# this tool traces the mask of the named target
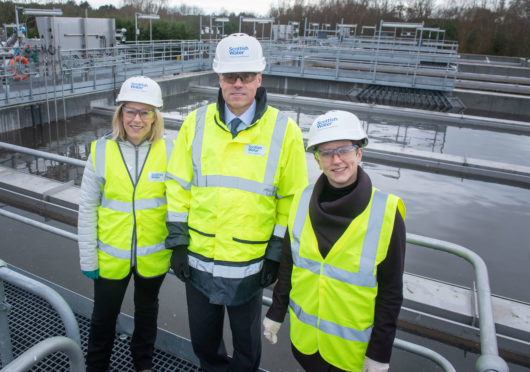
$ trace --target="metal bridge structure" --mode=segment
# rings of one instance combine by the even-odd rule
[[[454,89],[458,63],[457,44],[436,38],[432,39],[421,36],[425,33],[422,24],[394,23],[381,22],[380,30],[371,36],[316,38],[311,36],[296,40],[262,40],[267,67],[264,73],[270,75],[338,81],[356,84],[366,84],[416,89],[426,89],[450,93]],[[66,96],[101,90],[116,89],[127,78],[134,75],[156,76],[177,74],[185,72],[211,70],[216,43],[210,40],[194,41],[161,41],[139,42],[102,48],[80,49],[65,49],[41,46],[36,62],[22,55],[16,56],[7,48],[0,49],[1,69],[0,106],[23,104],[60,99]],[[397,29],[413,29],[415,37],[391,35],[382,31],[390,27]]]

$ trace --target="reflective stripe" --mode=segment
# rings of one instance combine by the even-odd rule
[[[298,319],[303,323],[316,328],[323,332],[339,337],[346,340],[362,342],[367,343],[370,339],[373,326],[371,326],[364,330],[359,330],[352,328],[341,326],[333,322],[321,319],[320,320],[315,316],[305,313],[300,306],[290,299],[289,305]]]
[[[116,211],[126,213],[132,213],[132,206],[130,202],[116,200],[110,199],[106,199],[105,193],[103,191],[101,203],[101,207],[110,209]]]
[[[376,287],[377,283],[377,277],[370,272],[361,272],[360,269],[358,273],[356,272],[350,272],[346,270],[332,266],[328,264],[324,263],[322,269],[322,275],[346,283],[358,286],[369,287]]]
[[[98,249],[107,254],[113,257],[121,259],[130,259],[131,254],[131,250],[126,250],[120,249],[104,243],[98,240]],[[166,243],[162,242],[157,244],[149,246],[139,247],[136,248],[136,252],[137,256],[143,256],[158,252],[165,249],[165,244]]]
[[[300,256],[300,240],[305,222],[307,217],[310,199],[313,190],[313,186],[308,186],[302,193],[299,201],[298,208],[293,225],[293,241],[291,246],[293,259],[293,263],[298,267],[308,270],[315,274],[321,275],[346,283],[359,286],[370,287],[375,287],[377,283],[376,275],[373,274],[375,266],[375,261],[384,217],[386,208],[386,202],[388,195],[377,190],[374,191],[367,229],[364,240],[359,266],[359,272],[352,272]]]
[[[277,188],[271,185],[268,185],[260,182],[237,177],[220,175],[210,175],[206,176],[201,176],[193,181],[194,185],[198,187],[222,187],[236,189],[253,193],[266,196],[275,196]]]
[[[263,265],[263,261],[259,261],[245,266],[231,266],[215,264],[214,263],[213,274],[214,277],[219,277],[231,279],[242,279],[248,277],[257,273],[261,271]]]
[[[159,197],[148,199],[137,199],[134,201],[135,209],[136,210],[154,209],[167,204],[166,196],[162,196],[164,197]]]
[[[273,235],[279,237],[283,239],[287,230],[286,226],[284,226],[276,224],[273,233]]]
[[[298,204],[298,208],[296,212],[292,230],[293,240],[291,247],[293,254],[293,260],[296,260],[299,256],[300,240],[308,211],[310,198],[314,187],[314,185],[309,185],[303,191]]]
[[[188,218],[188,213],[186,212],[179,213],[177,212],[173,212],[168,210],[167,215],[167,221],[170,222],[187,222]]]
[[[287,127],[288,117],[284,114],[278,111],[275,124],[271,138],[270,145],[269,153],[267,163],[266,170],[263,182],[264,184],[273,185],[276,172],[281,152],[286,129]]]
[[[201,155],[204,135],[205,117],[208,106],[203,106],[197,110],[196,115],[195,133],[194,138],[192,144],[192,154],[193,176],[193,185],[196,181],[202,175],[201,164]]]
[[[218,277],[230,279],[242,279],[255,274],[261,271],[263,265],[263,261],[254,262],[244,266],[224,265],[219,264],[212,261],[205,261],[191,255],[188,255],[189,266],[201,271],[211,274],[215,277]]]
[[[359,270],[359,274],[373,275],[380,236],[386,209],[386,203],[388,195],[378,190],[375,190],[372,199],[372,205],[366,232],[363,244],[362,254],[360,259]]]
[[[107,254],[113,257],[121,259],[130,259],[130,254],[131,256],[130,250],[123,250],[106,244],[98,240],[98,249]]]
[[[274,179],[277,169],[288,121],[288,117],[282,113],[278,112],[271,139],[266,168],[263,182],[254,181],[239,177],[219,175],[202,176],[201,158],[204,136],[206,112],[208,106],[203,106],[197,110],[196,115],[195,134],[192,146],[193,180],[192,184],[197,187],[222,187],[236,189],[266,196],[276,196],[277,187],[274,186]]]
[[[315,328],[318,328],[318,317],[313,315],[308,314],[302,310],[303,309],[290,298],[289,301],[289,305],[292,310],[298,319],[302,322],[306,324]]]
[[[132,206],[130,202],[110,199],[106,199],[105,194],[103,194],[102,197],[101,206],[105,208],[111,209],[115,211],[126,213],[132,213]],[[164,197],[161,197],[149,199],[141,199],[135,200],[135,210],[153,209],[167,204],[165,195]]]
[[[315,274],[320,275],[321,273],[321,265],[319,262],[293,254],[293,262],[295,266],[308,270]]]
[[[168,164],[174,147],[174,143],[173,140],[165,139],[164,139],[166,151],[166,160]]]
[[[94,161],[95,165],[95,172],[99,182],[105,185],[105,164],[106,148],[107,138],[101,138],[97,140],[95,147],[95,151],[93,155],[95,157]]]
[[[176,181],[180,186],[186,190],[191,190],[191,183],[184,180],[174,175],[169,172],[166,172],[166,179],[172,179]]]
[[[213,272],[213,261],[205,261],[201,260],[194,256],[190,255],[188,255],[188,260],[189,266],[201,271],[212,274]]]
[[[161,251],[165,249],[165,243],[164,241],[154,245],[138,247],[136,249],[136,255],[139,256],[144,256],[155,253]]]

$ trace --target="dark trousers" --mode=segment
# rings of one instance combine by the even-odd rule
[[[114,342],[116,321],[120,312],[121,306],[131,274],[120,280],[113,280],[101,278],[94,280],[94,305],[88,342],[86,359],[88,372],[108,371],[112,349]],[[135,307],[134,316],[134,330],[130,346],[131,353],[135,368],[139,370],[152,368],[152,358],[157,328],[158,302],[158,294],[165,275],[152,278],[144,278],[139,276],[133,268],[134,278],[134,303]]]
[[[291,343],[292,352],[295,358],[305,371],[310,372],[343,372],[345,371],[330,364],[322,358],[318,351],[314,354],[308,355],[302,353]]]
[[[262,290],[243,305],[229,306],[211,304],[208,298],[188,282],[186,286],[186,290],[189,322],[192,345],[195,353],[200,360],[202,369],[208,372],[232,371],[237,372],[250,372],[258,370],[261,356],[261,322]],[[223,338],[223,327],[225,308],[226,307],[230,323],[234,351],[232,359],[228,358]]]

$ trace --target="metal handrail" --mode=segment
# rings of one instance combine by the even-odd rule
[[[59,163],[63,163],[78,167],[84,167],[87,161],[83,160],[69,157],[47,152],[16,145],[11,144],[3,142],[0,142],[0,149],[3,149],[17,153],[21,153],[33,156],[37,158],[41,158],[59,162]]]
[[[491,298],[491,292],[489,284],[489,278],[486,265],[482,258],[471,250],[459,245],[445,241],[407,233],[407,243],[418,245],[450,253],[465,259],[473,265],[477,287],[477,293],[479,316],[479,325],[481,345],[481,355],[478,359],[476,365],[476,371],[481,372],[492,371],[505,372],[509,371],[507,363],[499,356],[496,335]]]
[[[16,152],[24,153],[30,155],[60,162],[76,166],[84,167],[87,162],[82,160],[68,157],[56,154],[24,147],[3,142],[0,142],[0,148]]]
[[[26,290],[31,293],[46,300],[55,310],[63,322],[67,336],[81,347],[79,327],[76,319],[68,303],[53,289],[35,280],[20,274],[8,268],[6,263],[0,259],[0,294],[3,296],[0,299],[0,304],[4,305],[0,310],[0,323],[4,329],[8,322],[7,318],[8,308],[5,303],[5,299],[3,281],[6,281]],[[12,360],[11,344],[10,339],[2,343],[2,362],[4,366]],[[8,212],[1,210],[3,216],[12,217]],[[53,229],[46,230],[55,232]]]
[[[491,298],[487,268],[485,263],[480,256],[468,249],[459,245],[444,241],[413,234],[407,234],[406,242],[454,254],[463,258],[470,262],[474,266],[477,286],[481,348],[481,354],[476,363],[476,372],[509,372],[508,364],[498,355],[498,350]],[[454,367],[441,355],[427,348],[398,339],[395,339],[394,347],[423,356],[431,360],[448,372],[454,371]],[[76,235],[65,231],[61,232],[56,228],[34,220],[29,221],[13,213],[0,209],[0,215],[15,219],[21,222],[30,223],[36,227],[71,239],[76,241]],[[263,303],[268,306],[273,302],[271,298],[263,296]]]
[[[393,346],[399,349],[413,353],[424,357],[431,360],[435,363],[445,371],[448,372],[456,372],[456,370],[450,362],[444,357],[440,354],[426,347],[403,340],[395,338]]]
[[[6,85],[1,89],[5,92],[0,95],[0,102],[6,104],[40,100],[49,97],[50,92],[56,93],[64,88],[64,84],[56,85],[55,76],[69,77],[70,83],[65,95],[85,93],[88,84],[93,83],[92,92],[113,89],[132,74],[160,75],[188,71],[201,71],[211,69],[212,55],[212,44],[206,41],[170,41],[136,45],[122,45],[111,48],[68,50],[61,50],[54,55],[44,54],[39,68],[45,73],[39,75],[33,70],[28,75],[29,90],[26,84],[10,81],[11,73],[6,70],[2,76],[6,78]],[[368,44],[359,42],[351,46],[345,43],[339,44],[329,40],[326,46],[312,45],[306,42],[300,45],[296,43],[280,43],[274,49],[264,43],[264,50],[268,60],[268,73],[272,65],[277,74],[282,74],[282,69],[276,69],[272,64],[275,59],[281,58],[286,49],[293,51],[299,50],[301,61],[299,70],[291,72],[300,76],[306,75],[303,66],[312,59],[319,59],[337,51],[342,51],[331,74],[339,78],[342,63],[357,61],[368,66],[388,62],[406,69],[413,65],[415,69],[423,70],[424,66],[403,62],[411,59],[410,51],[415,50],[421,55],[447,66],[457,64],[457,53],[447,53],[444,49],[404,44],[400,46],[392,43],[390,49],[378,50],[385,44],[384,40],[372,39]],[[428,82],[442,90],[452,90],[456,80],[456,70],[446,69],[439,70],[446,78],[431,77]],[[398,84],[392,80],[391,85],[409,86],[414,85],[407,76],[402,74],[403,70],[389,72],[393,75],[403,75]],[[346,79],[364,82],[363,75],[341,76]],[[50,77],[51,91],[43,91]],[[382,83],[387,82],[385,74],[379,74]],[[11,84],[20,85],[20,89],[10,89]],[[403,59],[400,63],[394,60],[398,55]],[[208,51],[209,57],[203,57],[203,53]],[[432,66],[424,68],[432,70]],[[316,77],[321,75],[316,71]]]
[[[83,353],[79,345],[75,343],[72,339],[62,336],[56,336],[44,340],[38,343],[27,350],[10,363],[1,369],[0,372],[24,372],[28,371],[47,356],[57,352],[62,352],[66,354],[70,360],[71,372],[86,372],[85,363]]]

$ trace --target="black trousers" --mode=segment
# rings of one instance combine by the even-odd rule
[[[116,322],[129,281],[132,273],[123,279],[115,280],[100,278],[94,280],[94,308],[91,320],[86,359],[88,372],[108,371],[111,354],[114,342]],[[165,275],[152,278],[144,278],[138,275],[133,267],[134,283],[134,330],[130,346],[134,367],[138,370],[148,369],[152,368],[152,358],[157,328],[158,302],[158,294]]]
[[[186,286],[186,291],[190,331],[192,344],[195,353],[200,360],[201,368],[208,372],[219,372],[223,371],[240,372],[250,372],[258,370],[261,356],[261,324],[262,290],[243,305],[229,306],[211,304],[208,298],[188,282]],[[229,318],[234,352],[232,358],[228,358],[223,338],[223,328],[225,307]]]
[[[291,343],[292,352],[295,358],[305,371],[310,372],[346,372],[339,368],[332,365],[326,361],[321,356],[318,351],[314,354],[308,355],[302,353]]]

